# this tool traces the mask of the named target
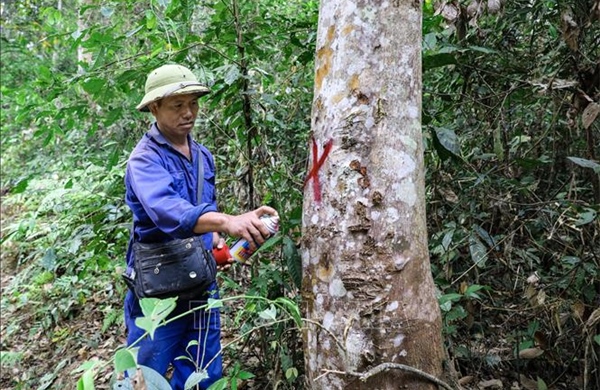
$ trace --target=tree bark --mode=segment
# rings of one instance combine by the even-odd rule
[[[306,355],[307,387],[313,389],[437,389],[431,380],[397,368],[403,365],[410,366],[436,377],[440,377],[443,352],[441,337],[441,319],[429,263],[426,228],[423,151],[420,121],[421,103],[421,3],[403,0],[380,1],[330,0],[320,3],[314,96],[312,117],[311,168],[305,183],[302,251],[304,271],[303,296],[307,321],[304,336]],[[357,375],[385,363],[384,369],[362,380]]]

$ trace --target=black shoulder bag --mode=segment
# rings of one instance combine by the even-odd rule
[[[201,297],[216,278],[216,263],[211,250],[206,250],[201,236],[196,236],[183,239],[177,239],[162,243],[146,243],[134,242],[132,246],[134,262],[134,269],[131,275],[123,275],[127,284],[134,292],[138,298],[154,297],[159,298],[178,297],[182,299],[193,299]],[[197,196],[197,203],[200,203],[203,189],[204,175],[202,153],[200,150]]]

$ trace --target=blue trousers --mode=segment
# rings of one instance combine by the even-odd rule
[[[152,340],[148,334],[134,346],[139,347],[137,358],[137,363],[152,368],[164,376],[168,369],[170,364],[174,367],[170,383],[173,390],[184,390],[185,381],[197,369],[194,360],[199,368],[207,371],[209,377],[199,383],[200,389],[205,390],[212,384],[222,377],[222,358],[220,340],[220,314],[218,308],[207,310],[197,310],[179,319],[157,329]],[[138,300],[132,292],[128,291],[125,300],[125,322],[127,330],[127,344],[131,345],[146,332],[135,325],[135,319],[143,316]],[[168,316],[168,319],[206,303],[206,298],[201,301],[178,301],[177,308]],[[209,290],[214,291],[209,297],[218,298],[216,282]],[[185,359],[175,359],[182,356],[190,357],[192,361]],[[199,344],[188,347],[191,341],[195,341]]]

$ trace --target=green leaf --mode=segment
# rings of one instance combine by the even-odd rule
[[[593,337],[595,338],[593,338],[596,343],[600,346],[600,334],[598,334]]]
[[[441,303],[449,301],[452,302],[456,302],[460,300],[463,296],[462,294],[456,293],[447,293],[449,294],[445,294],[440,297],[439,300]]]
[[[145,390],[173,390],[169,383],[164,376],[159,373],[155,370],[149,367],[143,365],[139,365],[138,367],[144,379],[146,385]],[[127,372],[127,377],[132,377],[137,374],[137,369],[129,369]]]
[[[298,376],[298,372],[297,368],[293,367],[289,368],[288,368],[285,373],[285,376],[288,381],[291,381],[297,378]]]
[[[227,389],[228,382],[228,378],[225,377],[218,380],[209,387],[208,390],[223,390]]]
[[[453,237],[455,230],[456,229],[450,229],[445,233],[443,238],[442,241],[442,246],[445,252],[449,251],[451,243],[452,243]]]
[[[136,361],[136,357],[132,350],[128,348],[124,348],[117,351],[114,356],[115,370],[117,373],[121,373],[131,368],[135,368],[137,366]]]
[[[94,374],[92,370],[90,370],[85,372],[79,380],[77,384],[77,389],[80,390],[93,390],[95,389],[94,382]]]
[[[78,380],[77,385],[77,390],[94,390],[94,380],[96,369],[102,362],[98,360],[90,360],[81,364],[79,367],[72,371],[72,373],[76,373],[84,371],[82,377]]]
[[[232,65],[228,66],[228,69],[224,76],[224,81],[227,85],[231,85],[238,79],[239,79],[241,74],[239,68],[235,65]]]
[[[47,249],[41,261],[41,265],[45,270],[49,271],[53,271],[56,267],[56,260],[57,258],[55,250],[53,247]]]
[[[255,377],[255,375],[249,372],[245,371],[240,371],[237,376],[239,379],[246,380],[250,379]]]
[[[477,224],[473,224],[472,227],[473,231],[475,231],[478,235],[481,238],[485,241],[490,248],[494,248],[495,246],[494,240],[490,234],[487,231]]]
[[[186,390],[191,389],[203,380],[209,378],[208,374],[206,370],[202,370],[194,372],[187,378],[187,379],[184,386]]]
[[[94,95],[95,95],[99,92],[104,88],[106,84],[106,80],[105,79],[95,78],[91,78],[86,80],[85,80],[82,85],[83,89],[88,93]]]
[[[140,305],[144,316],[136,318],[135,323],[138,327],[147,331],[152,339],[154,338],[154,333],[164,319],[175,309],[177,297],[172,298],[162,299],[152,298],[142,298],[140,301]]]
[[[478,46],[469,46],[468,48],[469,50],[483,53],[488,54],[496,54],[499,52],[497,51],[489,48]]]
[[[579,166],[586,168],[589,168],[594,170],[594,172],[600,174],[600,164],[594,161],[577,157],[567,157],[567,159]]]
[[[277,310],[275,306],[273,305],[269,305],[271,306],[267,309],[266,309],[259,313],[259,316],[264,319],[272,321],[275,321],[276,319],[277,314]]]
[[[433,134],[433,140],[434,146],[439,155],[442,160],[444,160],[450,157],[454,157],[460,159],[460,142],[458,137],[454,131],[450,129],[444,128],[435,128]]]
[[[215,308],[221,308],[224,306],[222,300],[220,299],[208,298],[207,302],[207,306],[205,310],[209,310]]]
[[[101,9],[101,13],[105,18],[109,18],[113,15],[114,11],[114,9],[110,7],[104,6],[102,6]]]
[[[488,257],[487,253],[487,249],[475,234],[471,234],[469,238],[469,249],[471,257],[476,266],[480,268],[484,268],[486,264]]]
[[[300,311],[298,305],[293,301],[289,298],[285,297],[278,297],[275,302],[282,305],[286,310],[290,314],[294,320],[299,329],[302,327],[302,320]]]
[[[302,260],[299,252],[295,244],[291,238],[286,235],[283,239],[283,256],[286,262],[287,268],[291,278],[296,288],[300,289],[302,285]]]
[[[468,287],[467,288],[464,294],[464,296],[476,299],[480,299],[480,297],[476,292],[482,290],[480,289],[484,289],[484,286],[479,285],[475,284],[476,285],[471,285]]]
[[[588,224],[595,220],[597,216],[597,212],[596,211],[592,209],[586,208],[585,211],[578,213],[578,219],[574,222],[575,226],[580,226]]]
[[[28,177],[23,179],[22,179],[11,189],[11,193],[13,194],[17,194],[22,193],[27,189],[29,182],[30,178]]]
[[[447,53],[440,53],[438,54],[428,55],[424,55],[422,64],[423,72],[436,68],[451,65],[457,64],[456,58],[452,55]]]
[[[548,390],[548,388],[546,384],[542,379],[538,377],[537,380],[537,389],[540,390]]]
[[[151,30],[155,28],[157,24],[157,19],[155,14],[150,10],[146,10],[145,16],[146,22],[146,28],[149,30]]]
[[[257,251],[265,251],[269,249],[280,242],[282,240],[281,236],[277,234],[278,235],[273,236],[266,241],[266,242],[261,245]]]

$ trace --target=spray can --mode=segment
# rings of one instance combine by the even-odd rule
[[[257,246],[254,250],[251,249],[250,244],[246,239],[240,238],[233,244],[230,248],[231,257],[238,262],[245,263],[258,248]],[[276,216],[267,216],[265,215],[260,218],[264,225],[266,226],[270,233],[269,238],[273,236],[279,229],[279,218]]]

